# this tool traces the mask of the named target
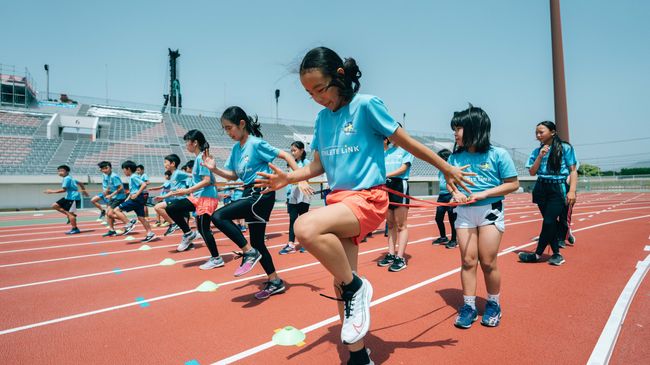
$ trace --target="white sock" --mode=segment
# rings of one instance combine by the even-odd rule
[[[493,301],[500,305],[500,303],[499,298],[500,294],[488,294],[487,299],[487,301]]]
[[[464,297],[464,302],[465,304],[470,306],[471,308],[475,310],[476,308],[476,303],[475,305],[476,297],[477,296],[465,296],[464,294],[463,299]]]

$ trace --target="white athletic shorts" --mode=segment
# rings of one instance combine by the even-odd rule
[[[504,213],[502,200],[491,204],[475,206],[457,206],[454,210],[457,214],[455,225],[455,229],[473,228],[490,225],[494,225],[501,232],[505,231]]]

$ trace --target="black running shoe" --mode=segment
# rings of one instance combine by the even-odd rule
[[[458,245],[457,241],[455,240],[450,240],[445,246],[445,248],[450,249],[456,248]]]
[[[377,265],[381,267],[383,267],[390,266],[394,261],[396,257],[395,255],[388,253],[387,253],[383,259],[377,262]]]
[[[553,254],[549,260],[548,261],[550,265],[559,266],[566,262],[565,261],[562,255],[558,253],[559,254]]]
[[[518,255],[520,261],[526,263],[534,263],[538,261],[538,259],[535,253],[520,252]]]
[[[446,236],[441,236],[432,242],[433,245],[438,245],[445,244],[450,241],[449,240]]]

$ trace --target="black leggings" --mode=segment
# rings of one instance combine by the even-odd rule
[[[244,197],[226,206],[222,207],[213,213],[212,218],[212,223],[241,249],[248,243],[240,230],[232,221],[236,219],[245,219],[249,226],[249,235],[252,247],[258,250],[262,254],[261,263],[267,275],[274,273],[275,269],[271,256],[265,244],[265,234],[266,224],[269,219],[275,203],[275,192],[271,192],[260,196],[260,189],[247,188],[244,192]]]
[[[449,218],[451,229],[452,236],[450,240],[455,241],[456,239],[456,231],[455,226],[456,214],[453,210],[453,207],[441,206],[437,206],[436,211],[435,220],[438,227],[440,233],[440,237],[446,237],[446,230],[444,222],[444,216],[446,212]],[[440,194],[437,201],[440,202],[447,203],[451,201],[452,195],[450,194]]]
[[[550,243],[553,254],[559,254],[558,235],[558,227],[563,216],[566,217],[567,208],[566,197],[566,188],[565,184],[561,182],[555,183],[543,182],[538,179],[533,190],[533,202],[537,204],[543,219],[542,227],[536,251],[536,254],[541,255]]]
[[[195,205],[189,200],[185,198],[183,199],[176,200],[167,205],[166,211],[172,219],[181,229],[184,233],[188,233],[191,230],[186,220],[187,213],[195,211]],[[212,257],[218,257],[219,253],[212,233],[210,227],[211,216],[208,214],[205,214],[197,216],[197,228],[210,252]]]
[[[297,204],[287,204],[290,221],[289,224],[289,242],[295,242],[294,225],[295,222],[299,216],[304,214],[308,212],[310,207],[309,203],[302,202]]]

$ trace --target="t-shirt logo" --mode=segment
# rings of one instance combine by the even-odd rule
[[[491,165],[487,162],[484,162],[478,165],[478,167],[482,170],[486,171],[491,169]]]
[[[347,135],[348,135],[356,133],[355,129],[354,131],[353,123],[352,122],[348,122],[344,125],[343,132]]]

